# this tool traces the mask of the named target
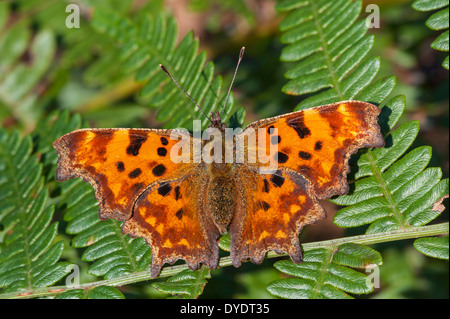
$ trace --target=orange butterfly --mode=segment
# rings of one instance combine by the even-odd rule
[[[219,252],[217,241],[221,234],[228,231],[231,239],[230,248],[233,265],[237,267],[248,258],[255,263],[261,263],[268,250],[288,253],[295,263],[302,262],[302,257],[298,236],[303,227],[325,217],[325,212],[317,200],[348,193],[346,175],[349,171],[348,160],[359,148],[384,146],[384,141],[377,123],[379,108],[372,104],[356,101],[346,101],[308,109],[254,122],[232,139],[231,150],[237,151],[237,140],[251,132],[258,141],[266,141],[252,146],[247,138],[243,148],[243,161],[226,161],[224,151],[217,157],[217,148],[210,147],[218,140],[205,140],[182,131],[159,129],[80,129],[64,135],[53,143],[59,157],[56,179],[60,181],[79,176],[93,185],[99,205],[99,215],[101,219],[114,218],[123,222],[122,231],[134,237],[143,237],[152,248],[151,276],[156,277],[165,263],[173,263],[181,257],[193,271],[202,263],[214,268],[218,266]],[[218,115],[211,114],[211,128],[219,132],[219,140],[224,144],[226,127]],[[275,146],[277,151],[269,153],[271,164],[276,163],[276,169],[269,170],[267,164],[249,155],[253,151],[265,154]],[[213,162],[204,161],[195,150],[195,145],[216,151]],[[172,160],[174,154],[180,156],[177,161]],[[242,48],[239,63],[243,53]]]

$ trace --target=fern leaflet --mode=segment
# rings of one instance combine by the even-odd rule
[[[278,270],[296,278],[290,278],[277,280],[271,283],[267,288],[269,292],[280,297],[287,298],[305,298],[312,299],[321,298],[339,299],[352,297],[347,293],[362,294],[367,294],[373,290],[373,285],[365,275],[348,267],[357,268],[364,268],[378,266],[382,263],[380,254],[374,250],[366,246],[354,244],[344,244],[338,247],[331,247],[327,249],[316,249],[305,252],[303,264],[295,264],[290,261],[285,260],[276,262],[274,265]]]
[[[412,5],[415,10],[427,12],[439,9],[441,9],[430,16],[426,22],[427,27],[433,30],[441,30],[448,29],[443,32],[435,39],[431,45],[432,48],[436,50],[447,52],[449,51],[449,7],[449,0],[415,0]],[[443,67],[449,70],[449,57],[448,54],[442,64]]]
[[[125,296],[116,288],[108,286],[99,286],[88,290],[78,289],[69,290],[56,296],[55,299],[125,299]]]
[[[162,292],[168,293],[183,298],[192,299],[196,298],[203,293],[203,289],[207,283],[207,279],[211,278],[209,268],[205,266],[201,266],[199,270],[193,271],[189,269],[182,271],[166,280],[165,282],[157,282],[152,284],[153,287]]]
[[[43,186],[42,167],[38,162],[36,156],[31,154],[32,144],[30,136],[20,139],[18,132],[10,133],[0,129],[0,198],[0,222],[3,227],[0,237],[2,248],[0,252],[0,287],[6,287],[2,292],[7,292],[44,287],[52,285],[71,271],[68,263],[59,261],[64,246],[62,241],[54,242],[57,232],[58,222],[51,223],[55,207],[48,204],[48,189]]]

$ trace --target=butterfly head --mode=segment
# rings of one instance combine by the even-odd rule
[[[216,128],[220,130],[221,131],[225,131],[226,127],[225,123],[222,122],[221,119],[220,115],[218,111],[215,112],[211,112],[210,118],[211,122],[210,128]]]

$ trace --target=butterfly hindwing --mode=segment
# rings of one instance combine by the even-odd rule
[[[287,252],[291,257],[293,261],[299,263],[302,259],[298,236],[303,226],[310,224],[325,217],[325,212],[314,197],[311,185],[303,178],[294,172],[284,171],[278,171],[273,174],[262,174],[251,170],[245,166],[241,165],[237,168],[238,172],[239,193],[235,215],[230,225],[229,231],[231,238],[231,255],[234,266],[238,267],[244,259],[248,258],[255,263],[261,263],[267,250],[272,250],[278,253]]]
[[[124,233],[128,233],[134,237],[143,237],[152,248],[152,277],[156,277],[164,263],[172,263],[180,258],[184,259],[191,269],[197,269],[200,263],[207,264],[211,269],[218,266],[218,250],[217,239],[220,233],[209,215],[204,213],[205,191],[209,178],[203,165],[183,178],[168,182],[160,182],[155,184],[140,195],[135,204],[133,217],[124,223],[122,229]]]

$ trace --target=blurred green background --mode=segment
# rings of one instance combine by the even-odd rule
[[[164,8],[174,16],[178,22],[179,40],[191,29],[200,41],[200,50],[207,51],[207,60],[215,62],[215,75],[223,75],[225,89],[231,81],[240,46],[246,46],[246,52],[233,89],[236,106],[244,105],[247,113],[245,123],[291,111],[301,98],[282,93],[281,88],[287,81],[283,76],[287,66],[278,60],[282,47],[278,25],[283,17],[274,10],[275,0],[228,0],[224,1],[190,0],[153,1],[149,0],[74,1],[48,0],[0,0],[0,126],[9,129],[18,129],[24,134],[32,132],[36,124],[54,111],[67,109],[74,113],[79,113],[91,127],[139,127],[158,128],[164,125],[156,120],[156,110],[138,95],[143,84],[134,80],[134,74],[124,73],[117,58],[118,49],[113,40],[95,31],[89,24],[95,8],[106,6],[129,17]],[[395,94],[406,95],[407,109],[401,121],[420,120],[421,132],[414,146],[432,145],[434,153],[430,166],[440,166],[447,178],[449,170],[449,105],[448,72],[440,65],[447,54],[431,49],[430,44],[439,34],[424,26],[429,13],[418,12],[411,8],[411,1],[397,0],[393,1],[376,1],[381,13],[381,28],[370,30],[376,37],[372,55],[381,56],[382,68],[378,77],[394,75],[398,78]],[[380,272],[380,288],[366,298],[448,298],[448,264],[422,255],[412,248],[412,242],[403,241],[373,247],[381,252],[384,262]],[[239,270],[232,267],[214,270],[201,298],[273,298],[265,289],[267,283],[279,278],[281,274],[271,266],[275,260],[271,259],[258,266],[246,262]],[[326,202],[329,219],[301,234],[303,242],[334,238],[350,234],[356,230],[342,230],[332,224],[332,217],[337,208]],[[121,288],[128,298],[165,297],[145,282]],[[82,283],[97,279],[86,274],[87,265],[80,258],[82,250],[70,248],[70,236],[60,235],[67,243],[64,258],[82,266]],[[65,10],[68,3],[77,3],[81,8],[80,29],[68,29],[65,25],[67,14]],[[448,218],[447,212],[439,218]]]

